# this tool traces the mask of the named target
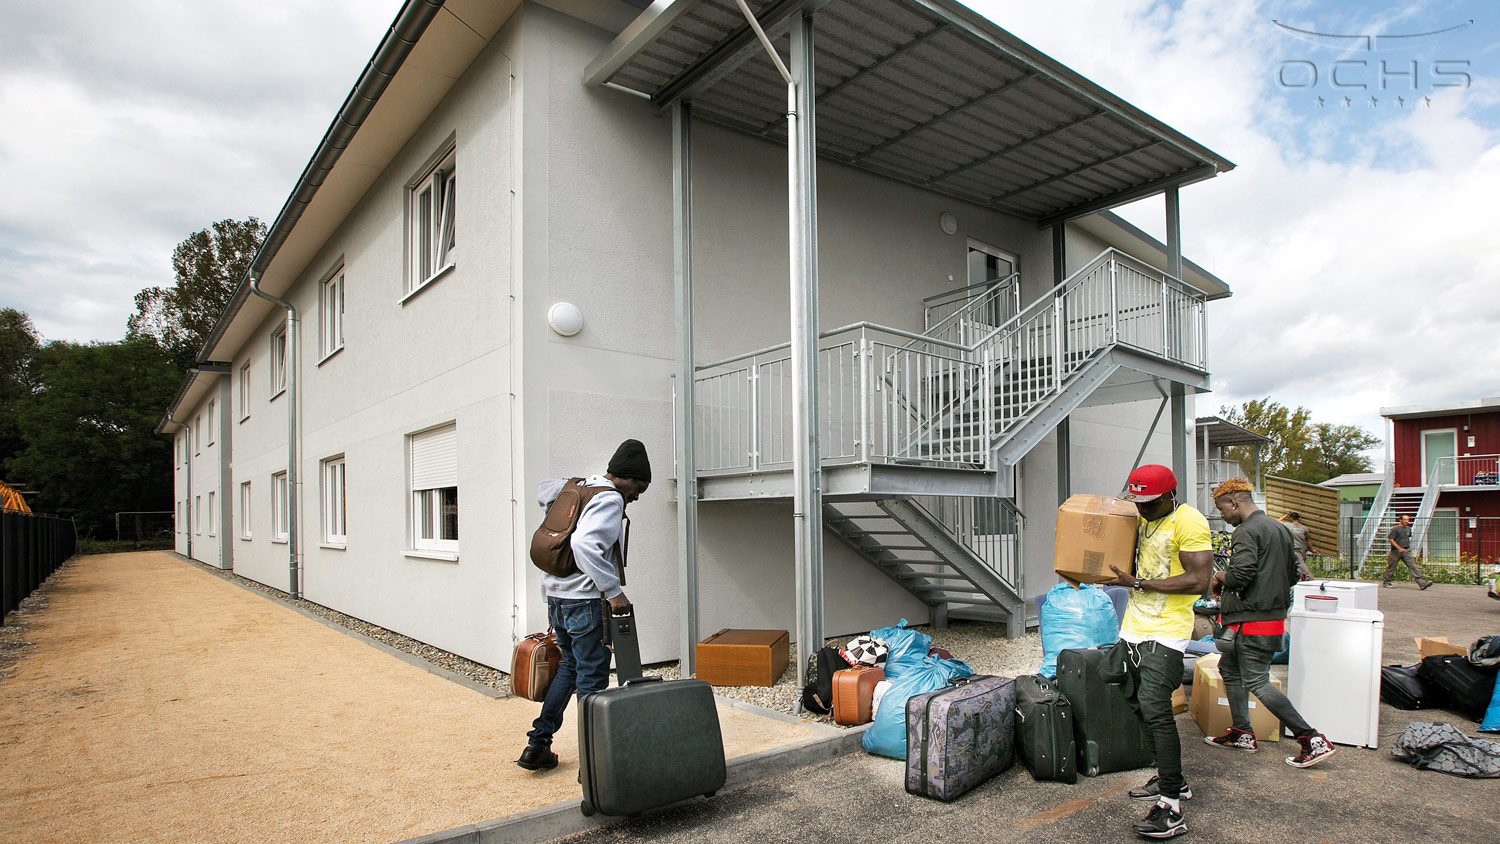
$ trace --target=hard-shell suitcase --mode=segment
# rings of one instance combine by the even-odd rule
[[[580,779],[583,791],[582,814],[632,815],[699,795],[711,796],[725,784],[727,772],[721,731],[711,686],[694,679],[663,681],[657,677],[627,678],[621,686],[583,696],[579,703]],[[639,648],[632,616],[611,618],[617,662],[622,651],[638,666]]]
[[[951,801],[1012,766],[1015,758],[1014,735],[1015,690],[1012,678],[988,676],[974,676],[961,679],[950,686],[909,698],[906,704],[907,764],[905,788],[910,794]]]
[[[1072,706],[1053,681],[1039,675],[1028,675],[1016,678],[1016,745],[1019,758],[1035,780],[1075,783],[1077,779],[1076,752]]]
[[[1153,740],[1145,723],[1125,696],[1122,687],[1104,682],[1099,668],[1105,649],[1066,649],[1059,654],[1057,683],[1060,689],[1072,705],[1079,773],[1089,776],[1148,767],[1155,763]]]
[[[876,685],[884,679],[884,670],[873,666],[859,666],[838,671],[833,674],[832,689],[832,711],[835,723],[846,726],[855,726],[868,723],[873,719],[873,693]]]
[[[1497,675],[1478,669],[1469,662],[1466,655],[1452,654],[1440,654],[1426,657],[1421,661],[1417,676],[1421,679],[1439,687],[1447,698],[1445,707],[1475,720],[1483,719],[1493,692]]]
[[[1418,676],[1419,666],[1405,666],[1394,665],[1381,667],[1380,696],[1382,701],[1398,709],[1415,710],[1441,706],[1444,699],[1441,689],[1429,683]]]
[[[560,666],[561,654],[551,629],[543,633],[530,634],[521,640],[514,649],[511,670],[512,691],[516,696],[532,701],[544,700],[548,689]]]

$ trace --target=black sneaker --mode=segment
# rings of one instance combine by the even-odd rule
[[[521,768],[532,771],[551,770],[559,764],[558,756],[549,749],[532,745],[528,745],[523,751],[516,763]]]
[[[1160,796],[1159,784],[1160,776],[1154,776],[1141,787],[1131,790],[1128,795],[1132,800],[1143,801],[1156,801]],[[1179,795],[1180,800],[1192,799],[1192,793],[1190,787],[1184,785]]]
[[[1174,837],[1188,832],[1182,813],[1178,811],[1173,811],[1163,803],[1157,802],[1143,820],[1134,824],[1132,828],[1135,833],[1147,838],[1162,839]]]

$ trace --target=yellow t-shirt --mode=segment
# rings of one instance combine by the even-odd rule
[[[1146,580],[1157,580],[1185,573],[1178,556],[1180,552],[1208,551],[1212,549],[1210,528],[1205,517],[1192,506],[1184,504],[1161,519],[1150,523],[1139,517],[1135,575]],[[1192,607],[1198,595],[1132,591],[1121,628],[1124,633],[1155,640],[1183,640],[1191,638],[1194,624]]]

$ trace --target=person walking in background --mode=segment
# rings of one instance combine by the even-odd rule
[[[1210,591],[1220,599],[1222,632],[1215,639],[1221,656],[1219,666],[1233,723],[1223,735],[1204,738],[1209,745],[1253,753],[1259,748],[1250,726],[1248,696],[1253,693],[1299,742],[1300,752],[1283,760],[1294,767],[1304,768],[1319,763],[1337,751],[1325,736],[1307,724],[1288,699],[1268,680],[1271,656],[1281,648],[1292,587],[1297,568],[1293,535],[1288,525],[1275,522],[1254,504],[1252,487],[1245,478],[1231,478],[1212,490],[1213,500],[1222,518],[1235,527],[1228,570],[1214,573]]]
[[[1313,548],[1308,529],[1300,521],[1300,515],[1297,511],[1287,510],[1279,520],[1291,533],[1294,545],[1294,553],[1298,569],[1298,580],[1311,580],[1311,574],[1306,563],[1307,555],[1319,553]]]
[[[1411,538],[1410,517],[1404,514],[1400,517],[1397,525],[1389,530],[1387,538],[1389,546],[1387,564],[1383,578],[1383,587],[1393,587],[1392,581],[1398,561],[1403,562],[1421,590],[1425,590],[1433,584],[1418,568],[1410,551]]]
[[[540,578],[548,609],[548,618],[561,654],[561,664],[549,687],[517,766],[530,771],[550,770],[559,764],[558,756],[550,749],[570,699],[607,688],[611,655],[605,644],[606,624],[603,607],[606,601],[611,612],[624,613],[632,607],[622,588],[624,514],[626,505],[638,499],[650,485],[652,473],[645,447],[639,440],[627,439],[616,449],[605,474],[586,477],[583,486],[603,490],[592,494],[580,512],[570,542],[577,571],[563,578],[544,572]],[[556,479],[542,482],[537,500],[545,512],[569,481]]]
[[[1135,700],[1150,731],[1159,773],[1143,786],[1130,792],[1131,799],[1154,802],[1146,817],[1132,826],[1133,832],[1148,838],[1169,838],[1188,832],[1180,802],[1192,796],[1183,776],[1180,738],[1172,708],[1171,694],[1182,685],[1183,657],[1194,627],[1193,604],[1208,588],[1213,559],[1210,530],[1205,516],[1190,505],[1175,503],[1176,477],[1168,467],[1148,463],[1130,473],[1123,499],[1134,502],[1139,513],[1135,573],[1131,575],[1111,565],[1116,577],[1107,583],[1132,589],[1119,636],[1131,650],[1131,664],[1136,666]]]

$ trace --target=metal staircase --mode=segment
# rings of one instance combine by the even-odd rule
[[[1021,588],[1020,517],[1013,504],[1015,465],[1071,412],[1091,401],[1123,401],[1145,397],[1130,393],[1139,384],[1165,378],[1206,388],[1205,295],[1119,251],[1110,248],[998,326],[993,315],[1016,310],[995,297],[1016,296],[1017,284],[984,284],[966,297],[940,296],[941,314],[930,305],[923,334],[861,322],[822,333],[817,354],[825,526],[902,586],[947,617],[1003,619],[1014,636],[1024,632],[1027,606]],[[784,344],[697,367],[695,386],[699,500],[790,496],[790,345]],[[1145,381],[1116,378],[1124,369],[1139,374]]]
[[[1440,474],[1435,471],[1429,472],[1429,483],[1424,487],[1393,487],[1394,466],[1387,462],[1385,478],[1365,522],[1356,546],[1356,568],[1362,575],[1364,567],[1372,558],[1379,564],[1389,549],[1388,540],[1389,530],[1397,524],[1403,515],[1412,518],[1412,534],[1409,547],[1417,554],[1422,549],[1440,496]]]

